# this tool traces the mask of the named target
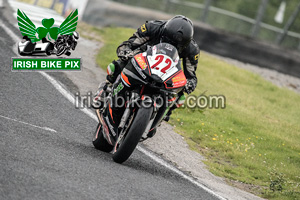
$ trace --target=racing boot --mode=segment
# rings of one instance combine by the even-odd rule
[[[156,132],[156,127],[152,129],[148,132],[147,137],[150,138],[154,136]]]

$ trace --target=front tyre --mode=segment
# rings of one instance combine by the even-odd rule
[[[113,148],[113,146],[109,144],[106,140],[103,135],[102,128],[101,124],[99,123],[96,129],[95,136],[93,140],[93,144],[96,149],[106,152],[111,152]]]
[[[148,124],[153,111],[152,107],[148,108],[144,108],[143,107],[139,108],[135,117],[128,131],[128,132],[122,142],[119,146],[116,151],[113,155],[112,157],[114,161],[118,163],[122,163],[128,159],[136,147]]]
[[[66,50],[66,47],[63,45],[62,45],[58,47],[56,54],[58,56],[60,56],[64,54]]]

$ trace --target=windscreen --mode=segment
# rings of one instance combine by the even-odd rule
[[[169,56],[176,64],[179,60],[179,57],[177,49],[172,45],[167,43],[161,43],[159,44],[158,44],[152,47],[152,55],[159,54],[163,54]]]

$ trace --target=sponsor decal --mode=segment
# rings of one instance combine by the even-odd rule
[[[142,75],[142,78],[146,79],[146,77],[144,73],[142,71],[140,67],[138,67],[133,58],[131,61],[134,67],[139,74],[141,77]]]
[[[115,138],[116,134],[114,130],[114,127],[111,125],[109,120],[107,116],[105,118],[108,126],[113,136],[114,136]]]
[[[124,87],[124,86],[122,82],[120,82],[118,86],[116,86],[118,87],[114,89],[114,93],[113,94],[114,96],[120,92]]]
[[[181,76],[176,76],[173,78],[172,79],[173,84],[175,82],[185,81],[187,79],[185,77]]]
[[[184,81],[179,81],[181,82],[177,82],[172,84],[174,88],[183,87],[184,86],[186,82]]]
[[[147,65],[142,55],[140,54],[139,54],[135,56],[135,59],[140,67],[143,69],[141,70],[145,70],[147,67]]]
[[[174,50],[173,49],[173,46],[169,45],[171,44],[166,44],[165,48],[169,50],[170,51]]]
[[[147,31],[145,24],[144,23],[141,27],[141,31],[143,32]]]
[[[186,78],[183,72],[180,72],[178,75],[172,78],[172,86],[175,88],[179,87],[183,87],[186,83]]]

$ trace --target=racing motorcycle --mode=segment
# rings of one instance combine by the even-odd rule
[[[77,46],[77,42],[79,38],[79,35],[75,30],[72,35],[59,35],[57,39],[54,44],[54,46],[56,50],[56,55],[59,56],[63,55],[64,54],[68,56],[72,55],[71,54],[70,50],[75,50],[76,46]]]
[[[155,133],[155,128],[159,126],[167,112],[175,103],[178,97],[178,93],[182,91],[187,81],[185,76],[181,68],[181,62],[176,48],[170,44],[166,43],[161,43],[152,47],[148,47],[145,52],[137,54],[132,58],[128,62],[116,80],[114,84],[102,89],[100,93],[106,92],[108,94],[103,102],[104,103],[96,112],[99,122],[94,135],[93,144],[95,148],[105,152],[112,152],[112,157],[115,162],[122,163],[128,159],[136,147],[138,143],[152,137]],[[126,99],[124,104],[118,105],[119,96]]]

